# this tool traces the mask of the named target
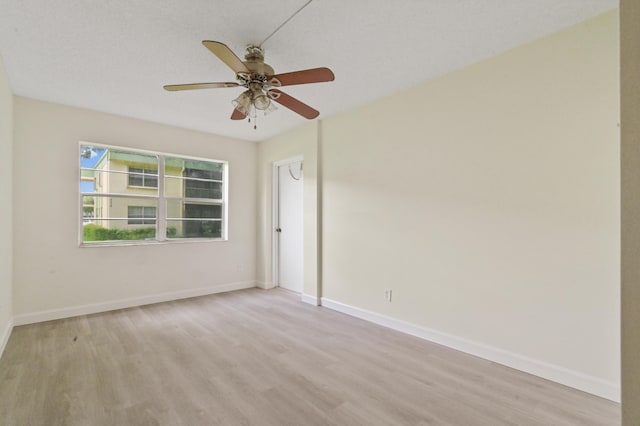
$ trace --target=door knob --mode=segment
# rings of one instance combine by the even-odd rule
[[[280,233],[281,231],[282,233],[282,230],[279,226],[277,229],[276,227],[276,232]]]

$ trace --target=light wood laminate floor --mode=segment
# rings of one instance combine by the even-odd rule
[[[300,303],[298,296],[281,290],[252,289],[24,326],[15,327],[0,363],[0,425],[49,425],[364,425],[620,425],[620,405],[512,369],[326,309]]]

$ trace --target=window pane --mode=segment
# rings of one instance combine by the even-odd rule
[[[184,218],[214,218],[221,219],[222,215],[222,210],[220,205],[211,205],[197,204],[185,203],[184,208]]]
[[[167,219],[174,219],[197,218],[218,219],[222,219],[222,206],[218,204],[191,203],[178,200],[167,200]]]
[[[80,163],[81,171],[80,192],[93,192],[96,190],[97,172],[93,170],[97,164],[101,161],[107,149],[88,145],[82,145],[80,148]]]
[[[156,225],[156,207],[144,206],[128,206],[128,225]]]
[[[205,199],[222,199],[222,181],[224,173],[224,163],[191,160],[173,157],[168,157],[165,161],[165,195],[173,197],[200,198]]]
[[[95,216],[95,197],[87,196],[82,197],[83,205],[82,203],[83,209],[83,224],[93,223]]]
[[[157,201],[153,199],[145,199],[125,197],[83,196],[83,242],[131,240],[133,241],[152,240],[156,238],[156,223]],[[88,214],[91,206],[91,215]]]
[[[197,180],[186,179],[184,182],[185,188],[185,197],[192,198],[215,199],[222,199],[222,183],[218,182],[197,181]]]
[[[189,219],[184,220],[167,220],[167,238],[222,238],[222,224],[221,220],[215,219]]]
[[[217,204],[204,204],[188,203],[178,200],[169,200],[167,203],[167,238],[221,238],[222,206]]]
[[[165,175],[165,180],[164,178],[165,183],[164,190],[165,196],[170,197],[178,197],[182,198],[184,196],[183,191],[183,179],[180,177],[169,176]]]
[[[220,200],[222,199],[222,183],[220,182],[205,181],[181,177],[177,177],[165,176],[165,194],[169,197],[175,197],[196,198]]]
[[[116,163],[121,163],[131,167],[143,169],[157,170],[158,164],[158,159],[156,155],[144,154],[136,152],[113,149],[107,149],[106,152],[109,162]]]
[[[178,170],[181,172],[177,175],[182,176],[184,171],[189,170],[187,176],[215,180],[222,180],[223,178],[224,164],[220,162],[194,160],[175,157],[167,157],[165,161],[165,167],[168,174],[174,174],[169,172],[169,170]]]
[[[158,194],[158,160],[156,156],[103,149],[99,150],[93,147],[84,145],[81,147],[80,192],[86,192],[106,193],[113,194],[137,194],[154,196]],[[91,156],[93,152],[101,152],[100,157],[86,158]]]

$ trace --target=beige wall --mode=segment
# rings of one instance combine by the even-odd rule
[[[12,250],[13,246],[12,239],[12,157],[13,131],[13,97],[2,59],[0,57],[0,194],[2,198],[0,205],[0,355],[3,348],[3,343],[9,331],[12,318]]]
[[[624,426],[635,426],[640,424],[640,264],[640,186],[640,28],[640,3],[636,0],[622,0],[620,9],[621,31],[621,72],[622,164],[622,402]]]
[[[403,321],[536,363],[541,367],[588,382],[615,399],[620,380],[619,345],[619,97],[617,12],[611,12],[556,34],[385,99],[323,121],[321,142],[323,207],[322,296],[330,300]],[[385,302],[384,288],[393,290],[393,302]]]
[[[260,286],[266,288],[273,288],[272,275],[272,239],[273,233],[272,220],[272,170],[274,162],[302,155],[304,159],[304,260],[304,294],[314,298],[318,297],[317,287],[318,271],[318,182],[317,169],[318,159],[317,153],[318,127],[318,121],[308,123],[283,135],[275,137],[258,145],[258,211],[260,212],[258,220],[257,255],[257,278]]]
[[[16,97],[14,101],[15,110],[14,183],[14,233],[14,314],[18,316],[45,311],[203,288],[255,282],[256,208],[256,145],[252,143],[101,113]],[[78,247],[78,141],[120,146],[229,161],[229,241],[87,248]]]

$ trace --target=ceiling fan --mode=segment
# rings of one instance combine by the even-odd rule
[[[244,62],[226,45],[220,42],[204,40],[202,44],[235,72],[236,82],[220,82],[165,85],[164,89],[168,91],[175,91],[218,88],[243,87],[245,91],[232,101],[234,108],[230,118],[234,120],[241,120],[247,117],[254,117],[257,111],[270,112],[275,109],[272,100],[308,119],[313,119],[320,115],[318,111],[278,89],[284,86],[333,81],[335,77],[332,71],[328,68],[324,67],[279,74],[275,74],[273,68],[264,62],[264,51],[260,46],[248,45]]]

